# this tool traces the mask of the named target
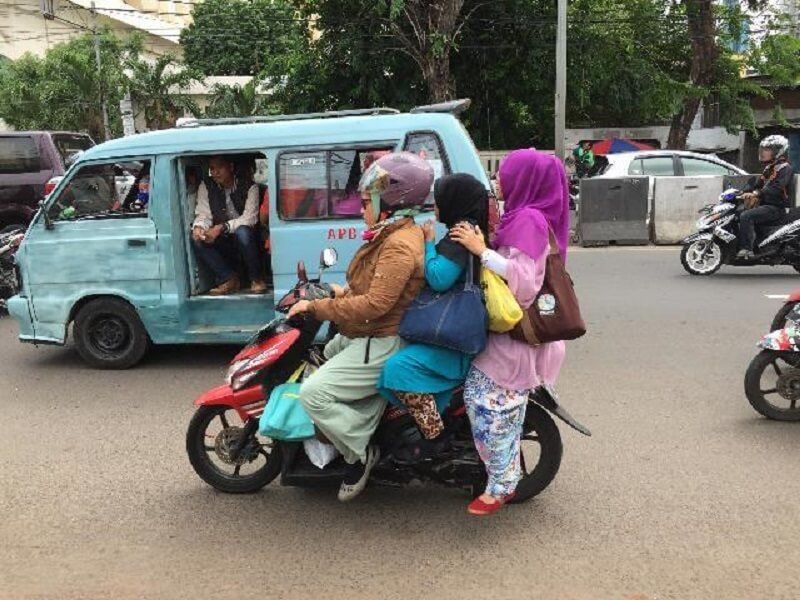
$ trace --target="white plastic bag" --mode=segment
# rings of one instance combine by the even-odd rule
[[[340,454],[333,445],[323,443],[315,438],[311,438],[303,441],[304,449],[311,462],[318,468],[322,469],[336,458]]]

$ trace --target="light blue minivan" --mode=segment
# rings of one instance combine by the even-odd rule
[[[173,129],[132,136],[103,143],[84,152],[37,213],[17,254],[20,293],[8,302],[9,311],[19,324],[22,342],[65,345],[71,323],[77,352],[90,365],[102,368],[127,368],[139,362],[151,344],[210,343],[242,343],[273,316],[274,298],[283,296],[295,283],[297,261],[316,264],[322,248],[334,247],[341,259],[330,280],[343,279],[348,262],[361,242],[362,222],[355,184],[371,155],[401,149],[418,153],[432,163],[437,176],[452,172],[468,172],[489,184],[472,141],[457,117],[469,101],[458,101],[400,112],[389,108],[231,120],[188,120]],[[266,294],[238,293],[218,297],[207,294],[214,285],[212,275],[196,258],[191,238],[197,180],[208,178],[208,159],[214,155],[226,157],[251,175],[263,199],[262,240],[265,277],[269,287]]]

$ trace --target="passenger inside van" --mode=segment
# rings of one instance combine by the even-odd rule
[[[209,295],[224,295],[238,292],[242,287],[239,266],[243,263],[250,286],[250,293],[265,293],[268,288],[263,275],[261,245],[258,229],[259,190],[253,179],[254,169],[240,162],[238,170],[234,157],[212,156],[209,160],[208,175],[199,186],[192,233],[193,244],[198,260],[213,272],[216,286],[209,291]]]

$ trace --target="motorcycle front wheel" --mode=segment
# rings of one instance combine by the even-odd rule
[[[267,485],[277,477],[281,470],[281,458],[280,445],[270,440],[254,434],[236,460],[232,460],[229,454],[231,449],[244,433],[245,426],[234,409],[226,406],[201,406],[194,415],[189,425],[186,440],[187,453],[192,466],[201,479],[213,487],[225,493],[253,493]]]
[[[757,412],[770,419],[784,421],[800,421],[800,368],[793,366],[799,362],[787,360],[786,353],[764,350],[753,358],[746,372],[745,379],[745,391],[748,401]]]
[[[797,302],[786,302],[776,314],[772,322],[770,331],[774,331],[786,328],[787,326],[787,317],[799,303]]]
[[[723,263],[723,251],[719,244],[714,240],[696,240],[684,245],[681,251],[681,262],[683,267],[689,274],[697,276],[708,276],[717,272],[721,267]]]

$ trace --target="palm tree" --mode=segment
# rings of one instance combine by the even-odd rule
[[[195,114],[199,111],[196,104],[186,93],[188,86],[198,79],[194,73],[184,68],[175,56],[167,53],[158,57],[153,63],[134,55],[125,62],[129,72],[129,88],[134,104],[137,108],[137,114],[144,113],[146,124],[149,129],[162,129],[174,126],[176,120],[187,112]]]
[[[210,118],[243,117],[270,114],[271,110],[269,104],[264,95],[260,93],[261,82],[254,78],[243,86],[236,85],[228,86],[218,84],[213,87],[211,100],[209,105],[205,110],[205,116]]]

